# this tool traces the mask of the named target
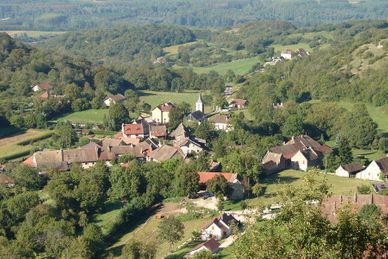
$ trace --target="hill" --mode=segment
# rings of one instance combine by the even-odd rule
[[[262,0],[258,1],[242,0],[238,1],[234,0],[213,1],[205,0],[172,0],[168,1],[156,0],[135,0],[131,1],[111,0],[96,1],[92,0],[85,0],[81,1],[75,0],[19,0],[0,3],[3,18],[0,22],[0,30],[46,30],[77,31],[81,29],[100,28],[110,28],[115,25],[124,24],[143,24],[148,23],[161,24],[171,24],[200,27],[229,27],[257,20],[287,20],[297,25],[308,26],[326,23],[337,23],[353,19],[380,19],[388,17],[386,0],[362,0],[358,1],[342,0],[337,1],[295,0]]]

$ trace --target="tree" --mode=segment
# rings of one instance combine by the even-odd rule
[[[177,219],[173,216],[169,216],[162,219],[162,220],[158,226],[159,236],[170,244],[170,248],[171,250],[173,244],[182,239],[184,232],[184,225]]]
[[[121,127],[122,123],[129,122],[130,120],[128,112],[125,107],[121,104],[120,103],[118,104],[114,104],[109,108],[108,115],[104,118],[104,122],[105,126],[112,130],[119,130]]]
[[[197,172],[195,171],[195,167],[182,163],[176,170],[175,176],[175,180],[174,184],[175,194],[178,196],[185,196],[192,197],[196,195],[199,190],[199,176]]]
[[[348,140],[340,135],[339,135],[336,140],[336,143],[338,147],[338,152],[339,160],[340,164],[345,165],[351,163],[353,160],[352,151],[350,146]]]
[[[11,175],[15,182],[16,186],[18,186],[24,189],[29,190],[37,190],[41,189],[44,185],[46,181],[45,177],[39,175],[37,170],[27,166],[21,164],[16,166],[17,167],[11,170]]]
[[[55,129],[54,138],[55,142],[62,148],[70,147],[75,143],[78,141],[77,135],[76,134],[70,122],[59,122],[56,127]]]
[[[230,191],[230,186],[229,186],[227,181],[223,175],[217,175],[217,176],[207,182],[207,191],[214,194],[216,197],[220,197],[222,198],[229,195],[231,190]]]
[[[156,245],[154,244],[149,243],[145,243],[138,241],[132,241],[123,248],[122,254],[125,258],[136,259],[150,259],[155,258],[156,250]]]
[[[290,115],[287,119],[283,125],[282,130],[283,135],[288,137],[297,136],[301,134],[303,134],[303,120],[299,117],[296,115]]]

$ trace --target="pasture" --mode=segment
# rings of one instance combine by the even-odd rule
[[[0,159],[12,159],[26,155],[33,150],[33,145],[27,142],[35,142],[51,136],[52,132],[48,130],[29,129],[22,133],[3,138],[0,139]]]
[[[182,44],[174,45],[167,47],[163,48],[163,52],[164,52],[168,55],[175,55],[177,54],[180,47],[189,46],[197,42],[198,41],[194,41],[192,42],[184,43]]]
[[[66,32],[52,31],[27,31],[19,30],[16,30],[12,31],[0,31],[0,32],[4,32],[8,34],[9,36],[14,37],[20,36],[25,34],[26,35],[29,37],[36,38],[43,36],[54,36],[59,35],[64,33]]]
[[[192,68],[195,73],[202,74],[209,73],[210,71],[214,71],[221,75],[224,75],[228,70],[232,70],[235,74],[241,75],[243,74],[247,74],[254,65],[261,62],[261,59],[257,57],[253,57],[251,58],[250,58],[234,60],[230,62],[224,62],[209,66],[203,67],[196,67],[192,66]],[[177,69],[181,68],[178,66],[173,66]]]
[[[263,187],[263,195],[257,198],[246,200],[248,205],[253,207],[258,206],[269,205],[277,201],[276,200],[277,192],[286,184],[290,184],[296,187],[303,185],[303,178],[306,174],[306,172],[293,170],[286,170],[276,174],[271,175],[263,179],[260,183]],[[327,183],[331,186],[329,191],[334,195],[352,195],[357,191],[357,187],[361,185],[370,184],[369,181],[352,178],[339,177],[331,173],[326,174],[322,173],[318,179],[323,179],[325,176],[327,179]]]
[[[298,43],[296,44],[291,45],[287,45],[273,44],[269,46],[272,47],[273,47],[275,52],[275,53],[279,53],[283,50],[287,49],[291,49],[291,50],[295,51],[300,48],[302,48],[306,50],[307,51],[311,52],[312,50],[310,46],[306,43]]]
[[[104,116],[108,114],[108,109],[90,109],[84,111],[76,112],[68,114],[58,119],[58,121],[69,121],[73,123],[93,123],[102,124],[103,122]]]

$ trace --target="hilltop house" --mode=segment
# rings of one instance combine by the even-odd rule
[[[369,164],[367,168],[357,173],[355,177],[361,179],[367,180],[380,181],[387,180],[388,178],[388,157],[385,157],[378,160],[374,160]]]
[[[157,123],[163,124],[167,124],[169,121],[169,115],[172,109],[176,108],[175,107],[171,102],[168,102],[161,104],[156,107],[152,110],[152,119]]]
[[[121,94],[117,94],[115,95],[107,96],[103,101],[106,106],[109,107],[113,104],[119,103],[124,101],[125,99],[125,97]]]
[[[355,177],[357,173],[363,170],[365,168],[360,163],[356,162],[353,163],[345,165],[341,165],[336,169],[335,173],[337,176],[346,177]]]
[[[296,53],[293,51],[289,49],[286,49],[281,52],[281,57],[285,59],[286,60],[290,60],[296,56]]]
[[[231,101],[229,105],[230,108],[235,108],[240,109],[245,108],[247,104],[247,100],[243,99],[235,99]]]
[[[269,149],[263,159],[262,163],[262,167],[265,173],[270,173],[278,172],[288,168],[305,171],[312,166],[321,167],[324,156],[332,151],[332,149],[326,145],[322,145],[307,135],[300,135],[300,136],[293,138],[286,143],[280,146],[277,146]]]
[[[36,92],[44,90],[44,91],[48,91],[52,89],[53,88],[49,83],[45,82],[46,83],[42,83],[35,85],[31,86],[33,92]]]
[[[205,252],[215,253],[219,251],[220,243],[214,239],[212,237],[211,239],[205,242],[198,245],[189,252],[186,256],[186,257],[190,257],[198,253]]]
[[[199,182],[200,186],[202,189],[206,189],[206,185],[208,181],[219,175],[221,175],[225,178],[232,190],[232,192],[230,195],[230,199],[235,200],[239,200],[243,198],[244,196],[245,190],[243,185],[238,176],[239,175],[234,173],[214,172],[198,172],[199,178],[200,176]]]

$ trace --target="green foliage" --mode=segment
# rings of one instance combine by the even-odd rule
[[[104,118],[104,125],[111,130],[117,130],[121,129],[122,122],[123,123],[131,121],[130,120],[128,112],[124,106],[124,105],[120,104],[113,104],[113,105],[109,107],[109,111],[107,116],[105,117]]]
[[[156,251],[156,245],[154,244],[149,244],[143,243],[139,241],[133,241],[124,246],[124,247],[122,251],[122,255],[126,258],[135,259],[151,259],[155,257]]]
[[[347,139],[342,137],[339,135],[336,140],[336,143],[338,147],[338,155],[340,164],[343,165],[349,164],[353,161],[353,157],[351,148]]]
[[[172,216],[170,216],[162,219],[162,220],[158,226],[158,231],[161,238],[171,244],[169,245],[171,246],[178,241],[182,239],[184,232],[184,226],[179,220]]]
[[[362,185],[357,187],[357,191],[361,194],[370,194],[372,191],[372,189],[370,185],[366,184],[364,185]]]
[[[60,122],[56,125],[55,132],[53,138],[58,146],[62,148],[68,148],[78,141],[77,135],[73,129],[72,125],[68,122]]]
[[[207,182],[207,191],[208,191],[213,194],[217,197],[221,197],[228,196],[230,193],[230,187],[224,176],[220,175],[218,175],[215,177]]]

